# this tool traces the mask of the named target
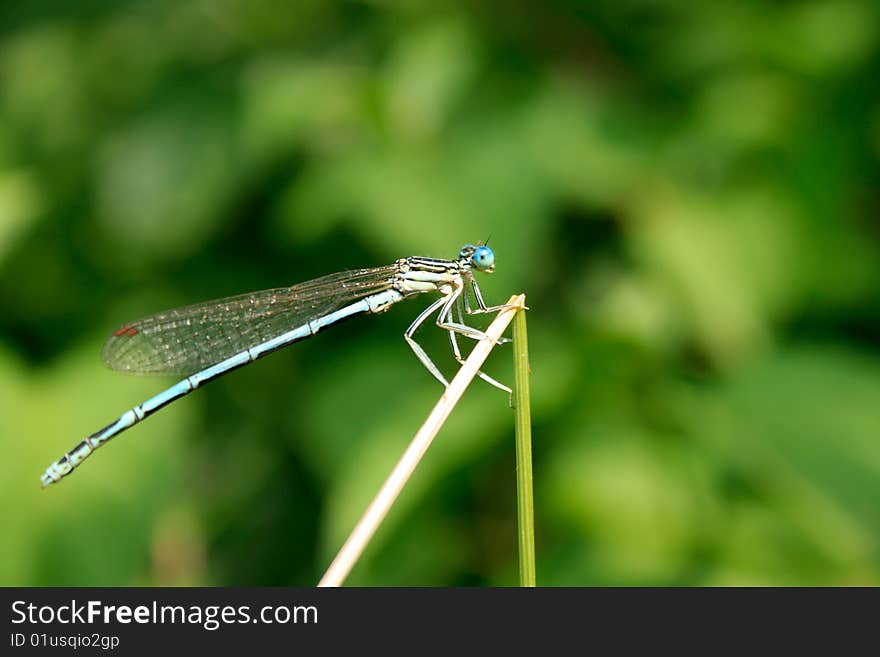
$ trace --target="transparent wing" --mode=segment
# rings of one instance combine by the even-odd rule
[[[397,267],[393,266],[347,271],[329,275],[289,287],[260,291],[196,304],[155,314],[123,326],[110,336],[103,347],[102,358],[106,365],[115,370],[140,373],[188,375],[333,311],[357,299],[390,288]]]

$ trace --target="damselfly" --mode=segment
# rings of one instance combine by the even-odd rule
[[[102,354],[104,362],[113,369],[127,372],[188,375],[178,383],[122,414],[118,419],[89,436],[47,468],[41,479],[43,487],[62,480],[103,444],[156,411],[207,382],[299,340],[313,336],[322,329],[354,315],[384,312],[397,302],[417,294],[435,292],[442,295],[419,314],[403,335],[419,360],[437,380],[448,386],[447,380],[413,337],[420,324],[437,312],[436,326],[448,331],[455,359],[463,362],[456,335],[478,340],[486,336],[483,332],[464,323],[464,314],[491,313],[505,306],[487,307],[472,271],[491,273],[494,269],[494,254],[487,245],[465,245],[454,260],[413,257],[403,258],[388,266],[335,273],[286,288],[272,289],[216,300],[159,313],[122,326],[105,343]],[[480,371],[480,378],[510,394],[510,389]],[[471,309],[466,286],[470,285],[478,307]]]

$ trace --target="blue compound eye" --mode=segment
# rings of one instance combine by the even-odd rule
[[[487,246],[479,246],[474,252],[471,258],[474,267],[481,271],[490,271],[494,266],[494,252]]]

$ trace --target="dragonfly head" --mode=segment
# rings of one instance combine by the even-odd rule
[[[461,250],[459,254],[459,259],[462,263],[467,265],[472,268],[485,273],[492,273],[494,270],[494,252],[486,245],[475,246],[473,245],[465,245]]]

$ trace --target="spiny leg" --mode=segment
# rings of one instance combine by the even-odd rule
[[[448,296],[444,298],[445,303],[444,308],[438,315],[437,326],[445,330],[457,333],[466,337],[477,340],[481,340],[489,337],[485,332],[460,322],[448,321],[452,306],[455,301],[460,298],[463,292],[463,287],[459,287]],[[496,344],[501,344],[512,341],[507,338],[500,338],[493,341]]]
[[[495,387],[508,393],[510,406],[512,409],[512,389],[479,370],[477,373],[480,378],[487,383]],[[465,361],[462,356],[455,336],[455,331],[450,330],[448,331],[455,359],[462,365]],[[463,324],[464,321],[460,299],[454,304],[458,315],[459,322]],[[445,308],[441,313],[441,316],[445,310],[447,315],[452,311]]]
[[[469,315],[490,313],[517,306],[512,306],[509,304],[504,304],[488,307],[486,305],[479,287],[475,279],[471,279],[470,282],[474,295],[479,307],[478,309],[471,309],[469,306],[468,294],[463,294],[464,300],[465,310]],[[510,341],[506,339],[504,341]]]
[[[415,332],[422,323],[432,314],[447,303],[452,294],[437,300],[423,310],[405,332],[403,336],[417,357],[430,373],[446,387],[449,385],[445,378],[420,345],[412,337]]]
[[[510,305],[504,304],[490,308],[486,307],[476,282],[477,281],[471,280],[471,284],[474,290],[475,297],[481,309],[472,310],[470,307],[469,296],[465,290],[462,291],[461,298],[463,302],[464,310],[468,315],[482,314],[504,309],[511,307]],[[511,338],[501,337],[496,341],[500,344],[504,344],[512,342]],[[458,311],[459,323],[464,325],[464,321],[460,305]],[[462,334],[473,339],[481,339],[474,335]]]

